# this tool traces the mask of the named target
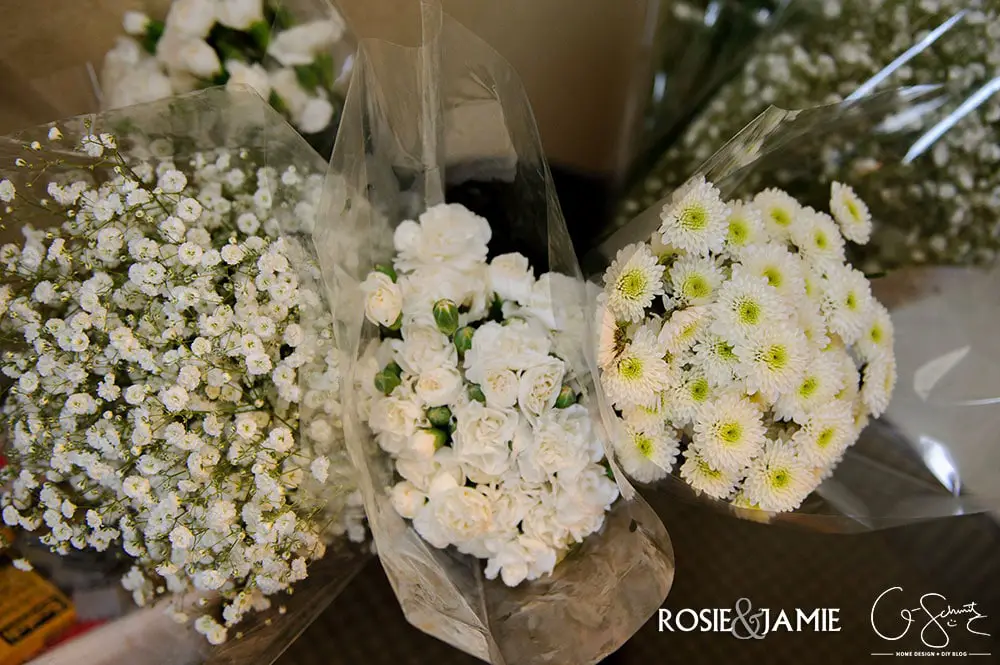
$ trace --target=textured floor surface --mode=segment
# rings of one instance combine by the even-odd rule
[[[786,526],[770,526],[744,521],[688,503],[654,495],[648,497],[671,533],[677,564],[675,584],[663,607],[669,609],[732,608],[739,598],[748,598],[755,608],[785,609],[839,608],[840,633],[779,633],[757,640],[739,640],[728,634],[696,633],[660,634],[654,619],[604,663],[616,664],[674,663],[695,665],[808,663],[812,665],[924,661],[928,659],[870,655],[901,650],[924,650],[918,633],[927,620],[915,612],[913,625],[905,637],[893,643],[878,639],[871,627],[872,602],[887,588],[901,586],[909,607],[917,607],[922,594],[939,592],[955,609],[972,601],[986,618],[973,625],[994,637],[976,637],[964,631],[965,618],[949,629],[953,639],[947,650],[993,654],[967,657],[974,663],[1000,663],[1000,527],[987,516],[957,517],[858,535],[824,534]],[[458,665],[478,662],[417,631],[407,624],[377,561],[372,561],[278,662],[282,665],[424,665]],[[901,619],[887,611],[879,619],[883,634],[900,633]],[[935,634],[933,627],[926,634],[931,642]]]

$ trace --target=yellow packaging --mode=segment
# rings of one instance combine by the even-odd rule
[[[22,571],[15,568],[8,562],[0,567],[0,665],[20,665],[34,656],[75,622],[75,613],[69,600],[57,589],[34,571]]]

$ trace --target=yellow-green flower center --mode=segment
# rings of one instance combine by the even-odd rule
[[[745,220],[739,219],[730,220],[727,236],[727,241],[730,245],[737,246],[741,246],[745,244],[749,237],[749,228]]]
[[[776,489],[781,489],[787,487],[791,481],[791,476],[787,469],[776,469],[771,472],[770,477],[772,487]]]
[[[641,270],[633,270],[622,274],[618,281],[617,288],[619,292],[626,298],[632,300],[637,299],[646,291],[647,285],[647,278]]]
[[[845,203],[845,207],[846,207],[851,217],[856,221],[860,221],[861,215],[859,209],[853,200],[847,200]]]
[[[827,427],[820,432],[816,438],[816,445],[821,448],[827,447],[833,440],[837,430],[833,427]]]
[[[737,357],[732,346],[724,340],[720,340],[716,342],[715,349],[717,355],[721,358],[728,361],[733,361],[737,360]]]
[[[783,369],[788,365],[788,348],[778,343],[767,348],[762,355],[762,359],[769,369],[776,371]]]
[[[705,401],[709,393],[709,385],[707,379],[700,377],[690,384],[689,393],[695,402],[701,402]]]
[[[825,232],[821,230],[817,230],[814,234],[814,245],[819,249],[826,249],[829,245],[829,239]]]
[[[783,276],[779,269],[775,266],[768,266],[763,270],[762,276],[766,277],[770,285],[779,289],[783,282]]]
[[[707,226],[708,220],[708,213],[705,207],[690,205],[683,209],[679,217],[680,224],[685,229],[691,231],[698,231],[702,230]]]
[[[711,293],[711,288],[707,279],[703,275],[693,274],[687,276],[684,281],[681,289],[683,294],[690,299],[698,299],[708,297]]]
[[[800,386],[798,391],[800,396],[803,398],[807,398],[813,395],[816,391],[819,385],[817,378],[814,375],[806,378]]]
[[[699,469],[704,475],[713,479],[719,479],[722,475],[721,471],[714,470],[704,459],[698,459],[698,465]]]
[[[847,294],[845,301],[845,305],[849,310],[854,311],[858,308],[858,300],[854,291]]]
[[[725,442],[731,444],[737,443],[742,439],[743,431],[743,426],[737,421],[730,421],[722,423],[717,426],[717,431],[720,438]]]
[[[755,325],[759,324],[761,315],[761,308],[758,302],[745,297],[737,303],[737,311],[740,322],[745,325]]]
[[[771,218],[777,226],[786,227],[790,225],[792,221],[791,215],[786,210],[779,208],[775,208],[770,211]]]
[[[653,442],[651,438],[641,434],[636,436],[635,443],[637,449],[641,455],[647,458],[651,458],[653,451]]]
[[[628,380],[635,380],[641,377],[643,368],[641,359],[634,357],[623,358],[619,363],[619,373],[622,378]]]
[[[882,328],[879,324],[875,324],[869,331],[869,338],[874,344],[879,344],[883,341],[884,335]]]

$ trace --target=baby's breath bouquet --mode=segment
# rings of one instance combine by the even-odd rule
[[[479,659],[497,664],[596,663],[629,639],[659,607],[673,582],[673,559],[669,538],[661,522],[611,463],[604,464],[607,438],[599,414],[603,398],[593,372],[587,295],[525,95],[512,70],[494,51],[441,13],[438,5],[424,4],[423,45],[410,49],[375,41],[361,43],[329,176],[328,212],[314,237],[336,316],[337,346],[346,352],[355,389],[345,396],[345,430],[377,552],[409,622]]]
[[[213,85],[249,86],[279,111],[320,150],[332,151],[332,136],[338,120],[343,91],[339,81],[348,73],[352,44],[343,19],[329,0],[171,0],[149,3],[148,12],[131,10],[122,17],[124,34],[105,57],[101,73],[102,108],[111,109],[149,102]]]
[[[140,607],[169,597],[168,609],[215,645],[243,636],[243,619],[273,604],[285,614],[284,594],[308,578],[313,562],[339,560],[346,540],[363,541],[365,532],[340,429],[340,360],[332,342],[331,321],[309,236],[315,223],[324,174],[323,160],[255,94],[217,89],[142,107],[61,122],[7,140],[0,189],[3,224],[22,229],[24,242],[0,247],[0,332],[4,339],[2,424],[7,440],[1,499],[3,522],[35,535],[58,554],[79,550],[114,553],[126,562],[122,583]],[[253,646],[262,659],[269,650],[266,640]]]
[[[820,207],[832,181],[850,181],[870,204],[874,220],[872,242],[853,253],[858,265],[870,273],[909,264],[991,262],[996,256],[998,241],[997,209],[1000,204],[1000,183],[996,175],[1000,151],[996,127],[1000,112],[993,74],[1000,57],[996,44],[1000,29],[1000,6],[993,0],[828,0],[812,2],[797,2],[796,20],[758,42],[741,71],[709,100],[700,114],[673,145],[663,148],[656,164],[638,174],[632,190],[622,203],[617,223],[624,223],[684,182],[691,172],[769,105],[791,110],[851,101],[873,92],[899,86],[944,85],[952,97],[900,115],[800,137],[797,148],[787,151],[774,170],[757,172],[740,193],[748,194],[772,184],[783,187],[809,205]]]

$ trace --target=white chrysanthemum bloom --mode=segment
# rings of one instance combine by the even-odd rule
[[[761,213],[766,231],[775,239],[783,241],[789,239],[793,226],[803,215],[803,208],[792,196],[781,190],[770,188],[762,191],[755,196],[752,203]]]
[[[689,447],[684,453],[684,462],[680,468],[680,475],[692,488],[714,498],[721,499],[727,499],[732,495],[741,477],[735,473],[722,471],[714,468],[694,450]]]
[[[727,392],[706,404],[700,409],[694,420],[692,444],[700,455],[712,468],[735,472],[743,469],[761,452],[765,436],[765,429],[759,407],[744,396],[733,392]]]
[[[607,298],[607,306],[618,319],[631,322],[640,321],[655,298],[664,293],[662,279],[665,268],[661,265],[646,244],[638,243],[626,247],[620,250],[605,275],[605,291]]]
[[[805,292],[805,285],[803,280],[801,260],[795,255],[788,251],[787,247],[781,244],[770,242],[747,247],[740,255],[738,263],[733,265],[733,276],[764,277],[768,283],[790,302],[803,296]]]
[[[773,406],[776,417],[785,420],[794,420],[801,424],[809,413],[833,400],[844,387],[845,378],[838,360],[830,355],[813,351],[797,386],[793,390],[782,393]]]
[[[871,415],[876,418],[882,415],[887,408],[897,379],[896,361],[894,356],[886,355],[873,360],[864,366],[861,393],[861,398]]]
[[[606,305],[599,305],[598,310],[598,364],[603,368],[608,367],[620,354],[628,343],[627,334],[627,324],[619,322],[614,315]]]
[[[676,310],[671,314],[669,319],[664,323],[657,336],[658,345],[664,352],[675,356],[684,352],[691,348],[697,340],[700,333],[709,320],[710,310],[706,307],[688,307],[690,308]]]
[[[795,316],[795,323],[801,330],[811,346],[818,349],[825,349],[830,344],[830,340],[825,319],[822,314],[819,304],[808,299],[800,300]]]
[[[686,426],[694,420],[701,409],[720,393],[720,388],[714,388],[702,369],[697,366],[683,371],[675,382],[671,384],[667,394],[663,399],[662,410],[669,415],[670,419],[678,428]]]
[[[660,215],[661,225],[658,232],[663,243],[697,255],[705,255],[722,250],[728,229],[729,208],[721,198],[720,190],[700,177],[683,187],[669,204],[665,205]]]
[[[862,272],[845,265],[841,265],[829,268],[826,272],[826,290],[823,298],[822,307],[829,330],[837,334],[848,344],[852,344],[858,340],[872,314],[873,299],[869,282]]]
[[[834,181],[831,186],[830,209],[845,238],[857,244],[865,244],[870,240],[872,229],[872,221],[870,212],[867,205],[854,191],[850,186]]]
[[[809,358],[809,350],[808,343],[800,330],[784,323],[775,323],[767,327],[758,334],[736,345],[734,351],[739,359],[738,372],[744,379],[749,393],[759,393],[769,400],[775,400],[780,394],[793,390],[800,382]]]
[[[668,387],[671,377],[670,369],[651,330],[641,329],[612,364],[602,373],[602,383],[612,403],[622,407],[633,405],[644,405],[651,406],[657,404],[658,394]]]
[[[792,243],[797,247],[803,260],[821,270],[826,266],[843,264],[845,260],[845,242],[835,222],[827,214],[808,209],[803,212],[792,229],[791,234]]]
[[[739,359],[735,354],[734,347],[729,341],[718,335],[704,330],[694,345],[694,363],[701,367],[712,386],[725,387],[733,384]]]
[[[667,420],[666,415],[661,411],[662,403],[653,406],[633,405],[622,408],[622,416],[627,425],[634,428],[649,431],[656,431],[664,427]]]
[[[888,310],[878,302],[873,302],[870,317],[862,333],[856,342],[855,346],[866,361],[874,361],[891,356],[893,352],[894,340],[894,329]]]
[[[854,427],[854,415],[851,403],[840,400],[829,400],[822,404],[818,405],[799,421],[801,427],[791,438],[791,442],[796,448],[799,457],[813,466],[824,467],[840,459],[847,447],[852,443],[856,433]]]
[[[788,511],[797,508],[814,487],[815,479],[810,466],[798,458],[794,446],[780,441],[767,441],[764,452],[753,461],[743,484],[743,491],[749,501],[765,511]]]
[[[762,241],[764,237],[764,225],[762,213],[757,207],[741,201],[733,203],[728,221],[728,228],[725,243],[725,248],[733,257],[739,257],[745,249]]]
[[[673,430],[662,428],[646,430],[625,424],[625,436],[616,441],[614,446],[617,458],[626,474],[640,483],[651,483],[666,477],[672,469],[679,450],[679,442]]]
[[[671,267],[669,273],[670,290],[669,295],[673,306],[681,308],[711,303],[716,290],[723,283],[725,276],[722,270],[712,258],[691,255],[677,259]]]
[[[715,318],[710,330],[733,342],[740,339],[757,335],[764,327],[781,324],[788,320],[790,313],[787,305],[775,288],[769,285],[766,278],[736,275],[720,287],[717,301],[713,306]]]

